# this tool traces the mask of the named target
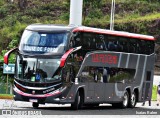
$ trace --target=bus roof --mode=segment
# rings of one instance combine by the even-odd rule
[[[70,26],[60,25],[46,24],[33,24],[28,26],[27,25],[26,30],[39,31],[43,31],[50,32],[54,31],[52,32],[57,31],[70,31],[74,28]]]
[[[110,35],[119,36],[131,38],[141,39],[146,40],[150,40],[155,41],[155,38],[153,36],[138,34],[133,33],[118,31],[107,30],[105,29],[93,28],[89,27],[81,26],[76,28],[72,31],[75,32],[79,32],[77,31],[84,32],[88,32],[100,34],[106,34]]]
[[[105,29],[95,28],[90,27],[82,26],[77,27],[73,25],[69,26],[61,25],[45,24],[33,24],[26,27],[27,30],[38,31],[54,32],[55,31],[66,31],[79,32],[77,31],[82,32],[88,32],[100,34],[106,34],[110,35],[119,36],[131,38],[133,38],[147,40],[153,40],[151,41],[157,40],[152,36],[139,34],[126,32],[120,31],[114,31]]]

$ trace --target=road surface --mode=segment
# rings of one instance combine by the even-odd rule
[[[83,109],[79,110],[72,110],[70,107],[70,105],[56,105],[52,104],[40,105],[38,109],[36,109],[32,108],[32,104],[28,102],[23,102],[11,100],[8,100],[0,99],[0,115],[4,114],[3,115],[3,116],[7,114],[6,110],[8,110],[9,113],[10,111],[12,115],[50,115],[94,115],[92,116],[97,115],[148,115],[160,115],[160,106],[156,106],[156,102],[154,101],[152,101],[152,106],[148,106],[148,103],[145,104],[145,106],[142,106],[142,103],[138,103],[135,108],[119,109],[121,108],[113,108],[111,105],[107,104],[102,104],[98,107],[84,107]]]

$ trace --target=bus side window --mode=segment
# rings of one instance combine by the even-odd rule
[[[73,48],[77,47],[82,46],[82,44],[81,33],[79,32],[77,32],[73,34],[70,40],[69,44],[69,48]]]
[[[135,41],[134,39],[129,39],[129,52],[131,53],[135,53],[136,52]]]
[[[146,52],[148,55],[154,53],[154,43],[151,41],[146,41],[146,45],[147,49],[146,47]]]
[[[96,34],[96,49],[99,50],[106,50],[106,48],[104,40],[104,35],[102,35]]]
[[[83,38],[82,43],[83,41],[82,45],[83,49],[87,50],[91,49],[91,34],[89,33],[83,33],[83,37],[82,40]]]
[[[108,50],[111,51],[115,51],[116,50],[116,46],[113,41],[109,41],[108,44]]]
[[[105,40],[106,47],[107,47],[109,51],[118,51],[119,50],[118,47],[119,49],[118,45],[118,41],[117,43],[118,39],[117,38],[119,37],[111,36],[107,36],[107,38]]]
[[[154,49],[155,45],[153,41],[150,41],[151,49],[150,51],[152,52],[150,54],[154,53]]]
[[[94,51],[96,48],[96,39],[93,37],[91,41],[91,46]]]
[[[140,46],[140,53],[142,54],[146,54],[146,47],[145,43],[147,43],[143,40],[140,40],[140,44],[139,42]]]
[[[123,50],[121,51],[125,52],[129,52],[129,48],[128,43],[126,40],[123,40],[121,43],[121,44],[123,48]]]

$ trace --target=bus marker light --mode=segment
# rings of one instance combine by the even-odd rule
[[[32,91],[32,94],[35,94],[35,91]]]

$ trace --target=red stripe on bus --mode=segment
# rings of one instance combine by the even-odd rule
[[[152,36],[144,35],[140,34],[136,34],[127,32],[118,31],[114,31],[102,29],[95,28],[83,27],[78,27],[74,29],[73,32],[88,32],[100,34],[106,34],[110,35],[119,36],[131,38],[134,38],[146,40],[153,40],[151,41],[157,40]]]
[[[60,63],[60,67],[63,67],[65,64],[66,60],[68,56],[73,50],[73,48],[69,50],[62,56]]]

